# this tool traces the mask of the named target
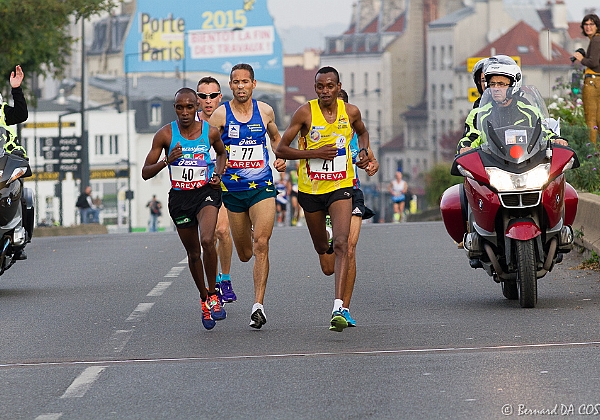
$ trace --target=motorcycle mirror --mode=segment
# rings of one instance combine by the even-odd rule
[[[541,122],[539,118],[536,122],[536,123],[532,138],[527,148],[527,153],[530,154],[537,140],[541,133]]]

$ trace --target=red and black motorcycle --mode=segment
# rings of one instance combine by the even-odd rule
[[[503,295],[509,300],[519,299],[521,307],[530,308],[537,304],[537,280],[550,271],[573,246],[574,237],[572,227],[576,214],[578,199],[575,189],[565,181],[565,171],[580,166],[575,152],[568,147],[555,144],[547,139],[548,111],[536,87],[524,86],[516,95],[533,118],[523,118],[515,125],[496,126],[491,114],[497,110],[489,91],[483,93],[478,119],[483,144],[455,157],[451,171],[453,175],[464,176],[464,182],[445,191],[441,200],[441,213],[447,231],[457,243],[462,242],[472,268],[483,268],[497,283],[501,283]]]

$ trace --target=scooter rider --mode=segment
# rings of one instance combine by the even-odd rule
[[[474,66],[472,70],[472,77],[479,93],[480,97],[475,100],[473,108],[469,113],[465,121],[465,127],[462,138],[457,145],[457,154],[460,153],[461,148],[470,146],[472,142],[478,138],[480,134],[476,127],[477,125],[477,118],[478,109],[485,87],[485,80],[483,72],[485,66],[488,62],[490,58],[485,58],[478,61]]]
[[[494,126],[504,126],[513,124],[524,118],[534,121],[541,117],[535,107],[519,96],[519,92],[522,85],[522,73],[520,67],[508,56],[498,56],[491,59],[484,68],[484,74],[486,82],[486,86],[490,91],[493,100],[476,110],[482,121],[490,120]],[[478,130],[476,138],[463,137],[459,142],[459,152],[463,153],[484,143]],[[568,145],[567,141],[561,138],[549,129],[543,128],[548,139],[558,144]]]
[[[27,104],[21,86],[24,76],[21,66],[17,64],[15,71],[11,72],[10,78],[11,92],[14,102],[14,106],[11,106],[4,102],[0,94],[0,128],[3,128],[5,138],[4,147],[5,152],[27,158],[25,147],[21,146],[16,134],[16,130],[10,126],[21,123],[27,120],[28,116]],[[25,228],[28,234],[27,243],[31,240],[33,226],[28,226],[25,222],[27,209],[23,202],[23,210],[22,215]],[[23,246],[21,249],[17,249],[14,255],[15,260],[23,260],[27,259]]]
[[[9,138],[5,139],[6,141],[4,148],[7,153],[16,153],[25,158],[27,157],[24,147],[20,145],[15,129],[9,126],[21,123],[27,120],[28,116],[27,104],[21,86],[24,76],[24,74],[19,64],[17,65],[15,71],[11,72],[10,78],[11,92],[14,102],[14,106],[11,106],[4,102],[0,94],[0,127],[5,128]]]

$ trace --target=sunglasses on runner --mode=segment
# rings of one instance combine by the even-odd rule
[[[197,95],[199,98],[204,100],[210,97],[210,99],[214,99],[219,96],[221,92],[205,93],[203,93],[197,92]]]

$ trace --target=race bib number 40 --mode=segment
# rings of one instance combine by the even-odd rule
[[[205,160],[182,159],[173,164],[171,167],[171,178],[172,188],[184,190],[191,190],[200,188],[208,183],[208,168]]]
[[[331,181],[342,180],[346,178],[347,164],[346,154],[336,156],[333,160],[315,159],[310,159],[309,162],[310,171],[309,176],[311,180],[326,180]]]
[[[229,163],[232,168],[263,168],[265,164],[263,153],[263,145],[231,145],[230,148],[229,159]]]

